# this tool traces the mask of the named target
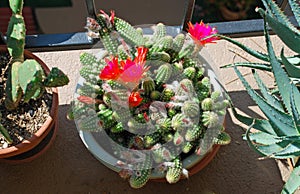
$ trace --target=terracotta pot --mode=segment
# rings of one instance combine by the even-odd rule
[[[57,129],[58,101],[58,92],[57,88],[53,88],[52,91],[53,95],[52,102],[52,106],[50,111],[50,115],[46,121],[40,129],[29,139],[25,140],[18,144],[4,149],[0,149],[0,158],[3,162],[3,160],[10,161],[10,160],[15,162],[20,161],[30,161],[40,154],[29,154],[29,157],[25,157],[17,158],[22,154],[27,153],[34,150],[38,145],[41,145],[42,141],[46,138],[50,131],[51,133],[51,137],[49,142],[53,141],[55,137]],[[50,71],[46,64],[39,58],[29,51],[25,50],[24,54],[26,59],[34,59],[41,65],[44,70],[47,75]],[[0,52],[7,52],[6,46],[0,46]],[[45,150],[49,147],[48,144],[43,146],[39,150]],[[50,134],[48,137],[49,138]]]

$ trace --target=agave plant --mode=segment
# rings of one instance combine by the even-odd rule
[[[279,159],[288,159],[292,161],[293,169],[281,193],[294,193],[300,185],[300,162],[299,158],[300,154],[300,94],[299,90],[300,76],[300,32],[289,20],[280,9],[274,1],[270,0],[262,0],[266,10],[259,8],[256,9],[264,19],[264,33],[268,53],[262,53],[254,50],[226,36],[216,35],[238,46],[248,53],[265,63],[248,62],[234,63],[223,67],[233,67],[237,75],[242,82],[248,93],[264,114],[266,119],[252,118],[238,114],[233,107],[234,114],[237,119],[248,126],[248,128],[245,134],[245,138],[250,146],[252,148],[264,157]],[[286,56],[283,47],[280,56],[276,56],[269,35],[269,27],[273,30],[288,48],[295,52],[294,56]],[[252,68],[252,72],[255,79],[260,90],[260,94],[255,91],[249,84],[238,69],[237,66],[240,66]],[[268,88],[258,75],[257,70],[261,70],[270,72],[274,75],[275,85],[273,89]],[[293,12],[297,23],[300,24],[300,8],[299,3],[295,0],[288,0]]]

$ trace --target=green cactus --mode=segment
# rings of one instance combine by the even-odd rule
[[[205,126],[209,127],[209,128],[217,126],[219,123],[219,118],[218,114],[212,111],[204,111],[202,117],[202,121],[204,125]]]
[[[99,107],[100,111],[97,113],[99,118],[100,118],[101,124],[101,126],[105,129],[109,129],[114,126],[115,126],[116,122],[113,118],[112,115],[113,115],[113,111],[104,106],[100,105]]]
[[[179,33],[173,40],[173,49],[175,52],[179,52],[183,46],[184,44],[185,39],[185,35],[181,33]]]
[[[79,127],[83,130],[97,132],[95,131],[100,131],[102,130],[100,126],[99,125],[99,119],[97,115],[89,115],[89,116],[81,118],[77,123],[78,123]]]
[[[111,132],[114,133],[119,133],[125,130],[124,129],[122,122],[118,122],[116,125],[111,128]]]
[[[39,64],[34,60],[26,60],[19,68],[19,73],[18,71],[19,79],[19,83],[24,93],[24,102],[28,102],[31,98],[34,99],[38,98],[41,94],[42,90],[42,82],[45,75],[44,74],[43,70]]]
[[[58,87],[63,86],[69,83],[69,79],[61,70],[56,67],[53,67],[50,72],[47,76],[43,83],[45,87]]]
[[[197,140],[204,131],[205,130],[204,126],[194,126],[188,129],[187,130],[185,135],[185,139],[190,142]]]
[[[184,143],[184,138],[181,132],[181,130],[179,133],[178,129],[174,134],[173,139],[173,144],[176,146],[183,145]]]
[[[227,133],[223,131],[214,139],[214,143],[220,145],[226,145],[230,143],[231,142],[231,138],[228,133]]]
[[[201,106],[202,110],[207,111],[209,111],[213,109],[214,102],[212,98],[207,98],[203,99],[203,101],[201,102]]]
[[[193,80],[196,75],[196,69],[193,67],[187,67],[189,68],[185,68],[183,72],[183,75],[188,79]]]
[[[199,103],[194,101],[185,101],[183,104],[182,108],[181,106],[181,111],[186,115],[189,117],[195,117],[199,115],[200,111]]]
[[[132,117],[130,110],[128,108],[124,108],[122,107],[118,109],[116,109],[114,110],[113,115],[112,115],[115,120],[119,122],[122,122],[123,124],[127,124],[128,120]]]
[[[134,132],[138,130],[145,129],[146,126],[148,126],[144,123],[138,121],[134,118],[130,118],[127,124],[128,128],[129,126],[129,131],[134,133]]]
[[[79,88],[78,88],[77,92],[79,95],[88,96],[94,98],[96,98],[98,94],[99,95],[103,95],[104,93],[104,91],[100,86],[92,84],[89,82],[84,82],[82,86]]]
[[[166,52],[162,51],[160,52],[153,52],[150,56],[150,60],[154,61],[154,65],[155,64],[159,65],[159,61],[169,63],[171,59],[171,56]]]
[[[142,88],[144,91],[146,95],[150,95],[152,91],[153,92],[155,89],[155,84],[152,78],[150,77],[148,77],[144,79],[142,84]]]
[[[195,144],[196,143],[190,142],[185,142],[182,148],[182,152],[186,154],[188,153],[194,148]]]
[[[166,26],[162,23],[158,23],[155,27],[153,34],[153,36],[151,38],[152,41],[155,42],[159,41],[162,38],[166,36]]]
[[[13,141],[10,136],[8,130],[0,123],[0,132],[8,143],[11,144]],[[0,112],[0,120],[1,122],[2,116],[2,115]]]
[[[192,94],[194,94],[195,90],[194,86],[192,81],[188,79],[185,79],[181,80],[179,84],[180,84],[180,86],[176,92],[176,96],[186,96]]]
[[[178,57],[179,59],[186,58],[191,56],[195,48],[195,45],[193,43],[189,43],[191,44],[188,44],[182,47],[182,48],[179,52]]]
[[[133,27],[127,22],[121,19],[116,17],[114,21],[115,23],[115,27],[118,32],[120,35],[129,45],[140,46],[144,45],[145,43],[144,39],[141,33],[140,33]]]
[[[158,131],[162,134],[168,133],[171,129],[171,119],[169,118],[159,118],[161,119],[157,120]]]
[[[168,183],[173,184],[179,181],[181,177],[182,171],[183,170],[182,163],[180,159],[180,157],[179,159],[178,157],[174,159],[173,162],[174,165],[169,167],[168,168],[166,175],[166,179]]]
[[[5,104],[6,108],[12,110],[17,108],[22,99],[26,104],[31,99],[36,99],[42,96],[45,90],[45,87],[54,87],[66,85],[69,81],[68,77],[55,67],[48,76],[46,79],[43,70],[40,64],[36,61],[32,59],[28,59],[24,61],[24,54],[25,40],[26,32],[24,19],[22,15],[23,4],[23,0],[9,0],[10,6],[12,11],[12,15],[7,29],[7,47],[12,59],[11,62],[11,66],[9,70],[6,85],[6,95]]]
[[[155,43],[150,49],[149,51],[150,55],[156,52],[160,52],[172,49],[173,41],[173,40],[172,36],[166,36],[160,39],[156,42]]]
[[[95,63],[99,63],[97,61],[97,59],[93,54],[85,52],[84,52],[80,54],[80,60],[81,64],[85,66],[86,65],[90,66],[91,65]]]
[[[146,148],[149,148],[156,144],[161,138],[161,134],[158,132],[154,132],[154,133],[147,135],[144,137],[144,144]]]
[[[167,34],[166,27],[162,24],[158,24],[152,28],[154,32],[152,37],[144,35],[142,29],[136,29],[125,21],[113,15],[109,16],[102,11],[97,17],[97,24],[92,19],[88,19],[87,29],[99,38],[108,54],[101,55],[99,60],[94,55],[82,54],[80,58],[82,65],[80,73],[87,84],[83,84],[83,88],[78,90],[79,94],[93,97],[96,103],[95,109],[100,120],[99,124],[108,134],[111,139],[124,147],[118,148],[112,145],[114,151],[120,156],[125,149],[132,149],[136,151],[143,150],[151,151],[151,155],[147,155],[144,162],[136,162],[142,158],[131,157],[133,163],[127,164],[126,169],[121,174],[129,170],[131,176],[129,182],[132,188],[139,188],[145,185],[152,171],[158,171],[165,174],[168,181],[173,184],[180,179],[181,175],[187,172],[182,166],[182,157],[186,157],[186,154],[193,154],[206,134],[208,127],[213,126],[209,113],[203,117],[201,107],[201,101],[206,98],[215,98],[216,94],[212,94],[211,84],[209,78],[205,77],[205,70],[197,56],[193,54],[196,45],[189,40],[183,32],[174,37]],[[118,60],[119,67],[112,67],[112,73],[116,73],[116,77],[101,80],[98,74],[103,72],[104,67],[108,67],[106,62],[115,56]],[[217,139],[213,139],[221,132],[220,124],[216,125],[213,129],[209,129],[209,133],[204,143],[207,152]],[[137,76],[139,80],[135,83],[121,81],[122,71],[131,65],[135,65],[136,71],[131,72],[133,77]],[[225,108],[222,96],[214,101],[214,105],[209,111],[216,115],[219,123],[220,114]],[[92,85],[102,88],[95,94]],[[139,96],[129,95],[137,92]],[[143,65],[143,69],[139,69],[139,65]],[[141,48],[144,53],[139,53]],[[151,162],[147,162],[150,157]],[[78,112],[83,111],[79,108]]]
[[[95,65],[97,66],[91,65],[86,65],[81,68],[79,72],[82,77],[88,82],[93,83],[91,84],[96,84],[98,83],[100,79],[99,78],[99,74],[101,67],[100,65]]]
[[[166,88],[162,91],[161,96],[161,100],[164,102],[168,102],[172,99],[171,98],[175,96],[175,93],[172,89]]]
[[[172,119],[172,121],[171,125],[173,129],[177,131],[178,130],[183,130],[185,126],[185,124],[184,120],[186,117],[185,115],[181,113],[177,113]]]
[[[149,155],[147,154],[144,162],[137,165],[137,170],[134,170],[132,175],[129,180],[129,183],[132,188],[140,188],[144,186],[147,182],[149,180],[152,166],[151,160]]]
[[[129,53],[127,53],[126,48],[125,50],[124,45],[119,45],[118,48],[118,56],[120,60],[125,60],[129,58],[130,58]]]
[[[118,47],[118,40],[112,29],[112,26],[110,26],[112,21],[107,21],[107,19],[103,14],[99,14],[98,16],[97,14],[97,20],[96,20],[100,26],[99,35],[101,41],[104,47],[108,53],[113,55],[117,55]]]
[[[166,83],[168,81],[172,74],[172,68],[170,64],[166,63],[162,65],[157,69],[156,77],[155,75],[155,80],[159,83]]]
[[[81,102],[77,100],[76,101],[72,101],[71,104],[71,108],[68,113],[68,115],[67,115],[70,120],[78,119],[83,115],[87,115],[90,110],[94,110],[94,107],[91,106]]]
[[[209,95],[211,91],[210,81],[208,77],[204,77],[202,80],[197,82],[195,86],[195,90],[197,94],[197,96],[199,100],[200,101],[201,101],[206,98],[210,96]]]

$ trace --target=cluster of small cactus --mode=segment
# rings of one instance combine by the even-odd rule
[[[268,53],[262,53],[254,50],[230,38],[220,35],[219,37],[229,41],[241,48],[258,59],[262,60],[266,63],[248,62],[244,62],[226,65],[225,67],[233,67],[248,93],[264,114],[266,119],[251,118],[237,113],[233,107],[234,114],[238,120],[249,126],[245,138],[251,147],[260,154],[267,158],[286,159],[290,159],[293,167],[292,171],[289,178],[283,188],[282,193],[294,193],[300,186],[300,162],[299,158],[300,154],[300,94],[299,90],[300,76],[300,32],[289,20],[287,16],[283,13],[275,2],[271,0],[262,0],[266,10],[259,8],[256,9],[264,19],[264,29],[266,45]],[[294,56],[286,56],[283,47],[280,56],[276,56],[272,44],[268,30],[269,26],[289,49],[295,53]],[[253,75],[260,89],[260,94],[255,91],[246,80],[236,66],[248,67],[252,68]],[[275,87],[270,89],[265,84],[259,77],[258,70],[268,71],[274,75]],[[288,0],[289,4],[294,15],[296,21],[300,26],[300,8],[299,1],[295,0]],[[252,128],[257,129],[252,132]]]
[[[142,29],[134,27],[120,18],[115,17],[113,11],[111,17],[102,11],[96,19],[88,18],[87,23],[88,34],[92,37],[100,39],[105,49],[100,59],[89,53],[81,54],[80,59],[82,66],[80,74],[84,80],[83,84],[77,90],[78,98],[74,101],[69,117],[75,119],[79,130],[97,131],[111,138],[111,153],[119,160],[117,164],[110,164],[121,168],[120,175],[125,178],[129,178],[130,185],[134,188],[139,188],[145,185],[154,170],[165,174],[168,183],[176,183],[183,175],[188,176],[188,172],[184,167],[182,162],[187,155],[196,153],[200,155],[207,154],[214,143],[226,144],[230,143],[230,138],[223,128],[223,120],[228,103],[224,98],[222,92],[215,89],[206,74],[203,64],[199,59],[198,46],[184,33],[180,33],[174,37],[167,34],[167,27],[161,23],[154,26],[153,36],[144,35]]]
[[[22,15],[23,4],[23,0],[9,0],[9,4],[12,11],[12,16],[11,16],[7,30],[7,45],[9,53],[11,57],[11,61],[8,70],[8,74],[5,91],[6,92],[5,99],[5,105],[7,109],[12,110],[18,108],[20,102],[25,103],[32,99],[36,99],[41,97],[45,91],[45,88],[50,87],[57,87],[62,86],[68,84],[69,80],[67,76],[60,70],[56,67],[51,69],[50,73],[46,76],[40,64],[36,60],[32,59],[24,59],[24,52],[26,31],[24,19]]]

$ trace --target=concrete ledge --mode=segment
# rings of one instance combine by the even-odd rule
[[[86,50],[73,50],[69,51],[45,52],[35,53],[50,66],[58,66],[72,79],[69,85],[59,89],[60,94],[59,131],[53,146],[46,153],[36,160],[30,163],[19,165],[0,164],[0,189],[2,193],[99,193],[104,194],[135,193],[179,193],[220,193],[224,194],[243,193],[280,193],[283,183],[279,167],[273,159],[258,160],[259,156],[252,150],[248,146],[246,142],[242,140],[243,129],[229,111],[229,113],[226,118],[226,129],[233,139],[230,145],[222,147],[213,160],[204,170],[193,176],[188,180],[183,180],[173,186],[165,183],[150,182],[143,188],[139,190],[134,190],[129,187],[128,182],[123,180],[115,173],[104,166],[93,157],[84,146],[79,137],[74,122],[67,120],[65,116],[73,96],[80,69],[79,54]],[[247,59],[251,60],[252,58],[227,42],[220,40],[217,44],[209,45],[205,48],[206,53],[209,55],[219,71],[220,77],[235,104],[241,111],[253,116],[262,116],[253,103],[245,91],[232,69],[219,69],[222,65]],[[265,46],[263,37],[253,37],[251,38],[242,38],[238,40],[256,49],[264,50]],[[272,36],[273,42],[277,51],[281,50],[281,43],[277,37]],[[273,85],[272,78],[268,75],[263,75],[263,79]],[[247,70],[243,70],[244,75],[250,72]],[[230,50],[236,51],[239,55],[228,51]]]

